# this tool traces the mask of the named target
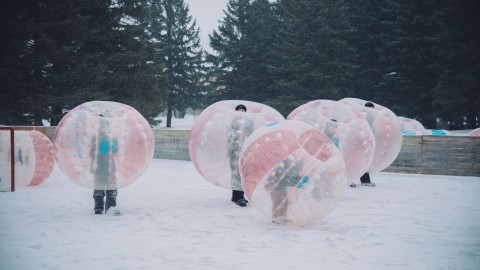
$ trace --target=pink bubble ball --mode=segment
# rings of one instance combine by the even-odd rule
[[[276,223],[290,227],[300,227],[314,224],[332,212],[342,198],[347,185],[346,168],[341,153],[326,135],[306,123],[294,120],[287,120],[274,125],[260,128],[246,139],[241,151],[240,168],[243,188],[246,196],[253,206],[257,209],[266,217]]]
[[[480,136],[480,128],[477,128],[473,130],[467,135],[470,136]]]
[[[10,190],[11,186],[11,174],[12,167],[11,159],[12,161],[11,150],[11,134],[9,130],[0,130],[0,191]]]
[[[137,110],[125,104],[107,101],[90,101],[82,104],[74,108],[64,116],[58,125],[54,137],[54,144],[55,156],[61,170],[73,181],[81,186],[93,189],[99,189],[110,190],[124,187],[134,182],[146,169],[153,158],[154,148],[154,139],[153,132],[148,122]]]
[[[375,141],[373,133],[368,123],[361,113],[350,106],[341,103],[337,101],[327,100],[315,100],[302,105],[295,109],[287,118],[289,120],[298,120],[311,125],[329,137],[339,149],[344,159],[347,172],[347,186],[361,177],[369,168],[373,160],[375,149]]]
[[[207,107],[199,116],[193,125],[189,141],[189,151],[192,162],[199,173],[205,179],[213,184],[227,189],[242,190],[240,175],[238,170],[239,154],[244,141],[254,130],[267,124],[272,122],[285,121],[284,117],[276,110],[264,104],[250,101],[240,100],[223,100],[215,103]],[[246,105],[247,112],[235,111],[236,106],[240,104]]]
[[[14,132],[15,144],[14,143],[15,155],[15,187],[26,187],[39,185],[45,182],[45,181],[52,173],[55,161],[53,146],[47,136],[40,132],[35,130],[23,131],[18,130]]]
[[[428,133],[427,132],[424,126],[418,121],[414,119],[403,117],[398,116],[397,118],[399,121],[403,132],[407,134],[412,133],[416,135],[425,135]]]
[[[372,102],[374,104],[374,108],[364,107],[367,101],[354,98],[345,98],[339,101],[350,106],[351,106],[361,112],[365,117],[372,129],[375,139],[375,151],[373,160],[367,172],[376,172],[381,171],[390,166],[399,154],[402,144],[402,131],[400,123],[397,118],[397,117],[392,111],[385,107]]]

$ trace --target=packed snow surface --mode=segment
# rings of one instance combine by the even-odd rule
[[[119,190],[117,209],[123,213],[119,216],[93,214],[92,190],[75,185],[56,165],[51,176],[41,185],[0,194],[0,270],[24,270],[147,269],[390,269],[478,269],[480,262],[480,177],[441,176],[387,173],[379,172],[371,175],[376,187],[347,188],[344,196],[335,210],[313,226],[291,229],[272,223],[253,207],[239,207],[230,201],[231,192],[207,182],[196,171],[192,162],[154,159],[143,175],[135,183]]]

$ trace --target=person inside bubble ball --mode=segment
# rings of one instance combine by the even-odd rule
[[[367,172],[360,177],[361,184],[362,186],[375,187],[376,185],[375,183],[371,182],[371,180],[368,172]],[[372,102],[368,101],[369,102],[366,102],[364,106],[368,108],[374,108],[374,104]],[[372,125],[372,123],[373,119],[366,117],[366,118],[370,125]],[[354,187],[356,187],[356,185],[357,184],[353,183],[349,186]]]
[[[239,156],[241,148],[246,137],[248,137],[253,131],[253,127],[252,122],[247,119],[240,117],[235,117],[232,123],[231,127],[229,131],[228,143],[229,159],[231,172],[232,192],[232,196],[231,201],[239,206],[243,207],[247,206],[248,201],[244,197],[244,192],[241,185],[241,178],[239,170]],[[236,105],[235,111],[242,112],[246,112],[247,110],[246,106],[242,104]]]
[[[339,147],[339,139],[336,135],[338,126],[338,121],[334,119],[330,119],[325,126],[324,133],[333,143],[336,147]]]
[[[94,175],[95,184],[94,184],[95,188],[93,194],[95,214],[102,214],[105,209],[105,214],[112,207],[116,206],[117,191],[115,174],[116,168],[114,156],[118,151],[118,140],[110,137],[110,129],[108,120],[104,118],[102,114],[98,114],[100,118],[99,123],[99,129],[96,135],[92,138],[92,142],[90,151],[91,163],[91,171]],[[115,214],[120,214],[116,210]],[[104,201],[104,197],[106,196],[105,204]]]
[[[297,186],[301,181],[305,179],[308,181],[308,177],[302,177],[301,172],[303,165],[301,161],[292,156],[288,156],[280,162],[274,168],[265,182],[265,188],[270,195],[272,203],[272,222],[279,224],[285,224],[291,221],[287,216],[290,204],[290,201],[288,195],[288,189]]]

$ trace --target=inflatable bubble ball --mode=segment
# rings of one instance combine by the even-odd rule
[[[238,190],[242,190],[241,181],[239,170],[239,156],[244,140],[253,132],[258,128],[268,124],[274,123],[285,120],[283,116],[276,110],[266,105],[256,102],[241,100],[226,100],[217,102],[207,107],[199,116],[193,125],[189,141],[189,151],[192,162],[199,173],[205,179],[213,184],[227,189]]]
[[[66,114],[57,126],[54,136],[54,144],[55,156],[61,170],[73,181],[81,186],[93,189],[113,190],[124,187],[134,182],[146,169],[152,160],[154,151],[154,138],[152,129],[146,119],[135,109],[127,105],[115,102],[103,101],[91,101],[77,106]]]
[[[300,227],[313,224],[333,211],[343,196],[347,181],[345,164],[339,150],[326,135],[306,123],[293,120],[287,120],[274,125],[266,126],[256,130],[245,141],[240,156],[240,167],[243,189],[251,204],[266,217],[276,223],[290,227]]]
[[[350,106],[351,106],[363,114],[372,129],[375,139],[375,151],[373,160],[367,172],[376,172],[381,171],[390,166],[399,154],[402,144],[402,129],[397,117],[392,111],[385,107],[375,103],[355,98],[345,98],[339,101]]]
[[[361,113],[350,106],[344,104],[337,101],[327,100],[315,100],[302,105],[295,109],[287,118],[289,120],[298,120],[311,125],[328,136],[341,152],[345,162],[347,173],[347,186],[361,177],[369,168],[372,162],[375,150],[375,141],[373,133],[368,123]]]

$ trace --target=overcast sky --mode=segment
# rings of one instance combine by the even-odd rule
[[[228,0],[184,0],[188,5],[190,9],[190,13],[197,22],[200,29],[201,41],[204,48],[207,49],[209,48],[209,42],[208,35],[212,33],[216,29],[218,25],[218,21],[223,18],[223,9],[225,9]]]

